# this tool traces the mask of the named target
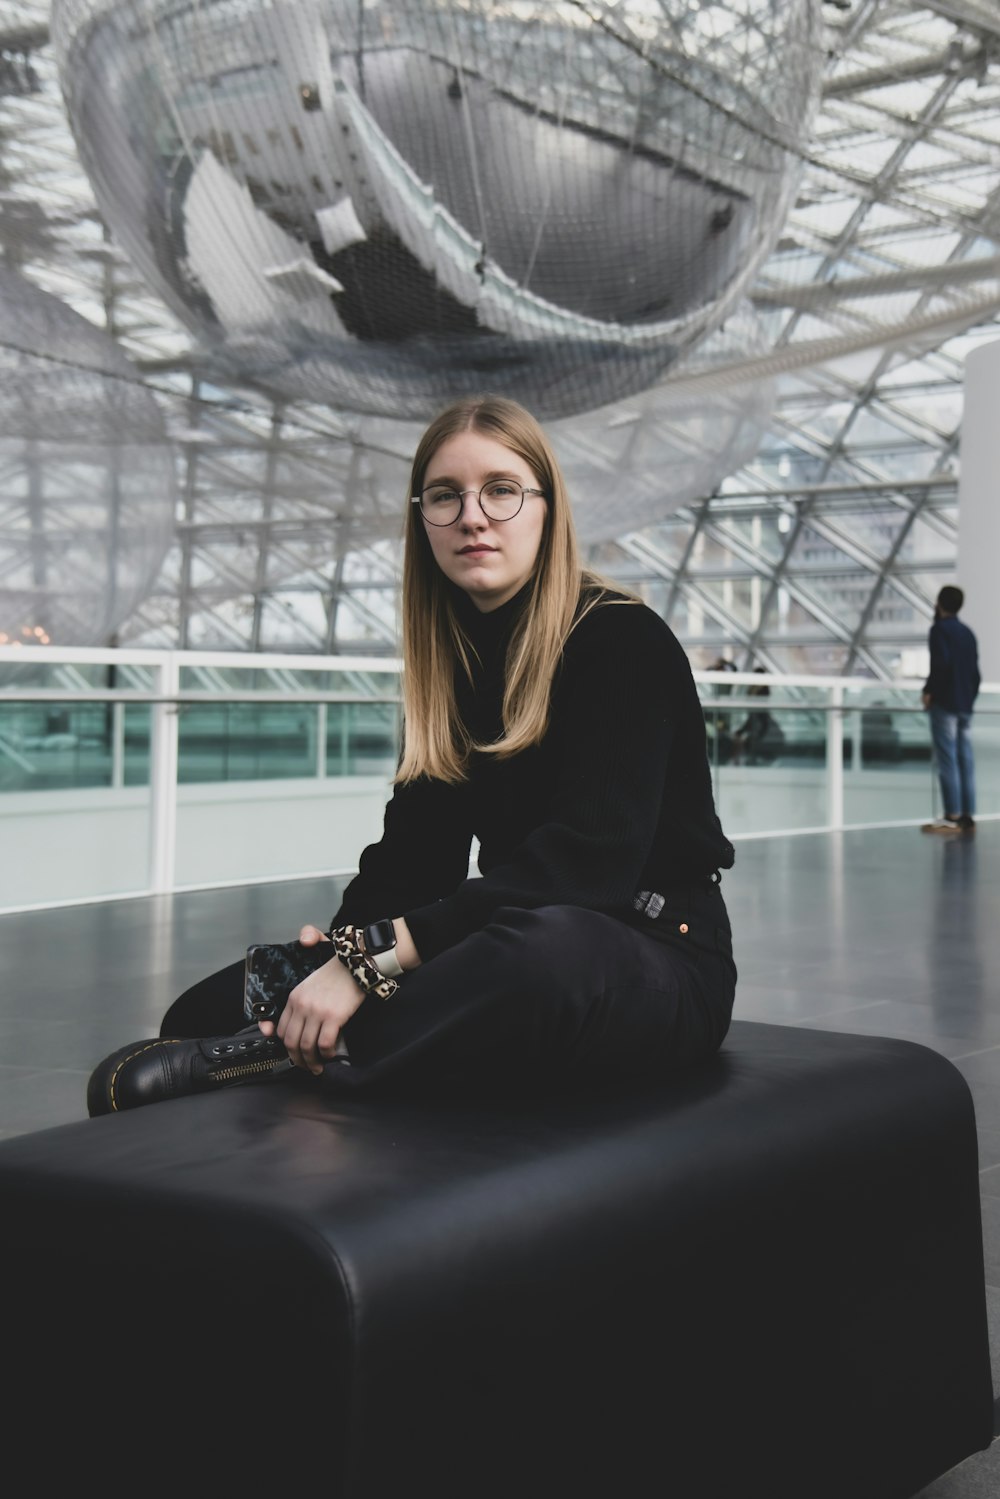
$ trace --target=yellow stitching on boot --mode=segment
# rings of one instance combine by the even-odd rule
[[[132,1060],[157,1046],[180,1044],[181,1038],[163,1038],[152,1042],[126,1057],[116,1068],[109,1083],[109,1094],[112,1111],[119,1111],[114,1095],[116,1079],[123,1067]]]

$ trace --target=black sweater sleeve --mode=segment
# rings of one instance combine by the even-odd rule
[[[385,808],[382,838],[362,851],[357,874],[347,886],[331,925],[362,924],[385,917],[400,916],[409,906],[426,904],[453,890],[468,874],[472,837],[467,787],[424,778],[396,787]]]
[[[680,720],[694,710],[696,741],[704,757],[704,728],[686,656],[665,623],[644,605],[614,603],[596,607],[578,625],[568,641],[553,691],[546,749],[552,752],[551,794],[546,814],[509,855],[480,878],[465,879],[450,896],[403,911],[422,959],[431,958],[483,925],[502,906],[528,908],[560,903],[610,911],[630,904],[654,837],[663,798],[666,769]]]

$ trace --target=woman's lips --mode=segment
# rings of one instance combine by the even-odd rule
[[[472,556],[484,555],[493,553],[496,549],[483,545],[478,546],[471,546],[460,549],[459,555]]]

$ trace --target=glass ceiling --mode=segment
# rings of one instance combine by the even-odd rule
[[[755,351],[684,361],[667,379],[681,399],[743,398],[772,381],[770,414],[755,453],[710,492],[673,510],[667,494],[657,523],[589,547],[591,563],[637,590],[669,621],[698,668],[725,654],[739,666],[890,677],[920,672],[934,594],[955,573],[962,369],[969,350],[1000,335],[1000,9],[991,0],[840,0],[822,6],[827,54],[822,96],[794,200],[778,243],[748,288],[760,330]],[[108,333],[137,368],[164,414],[177,459],[178,511],[175,539],[152,589],[117,631],[118,644],[394,655],[399,551],[393,527],[415,429],[218,380],[187,330],[143,283],[104,225],[70,133],[48,30],[48,4],[0,2],[0,250],[4,263]],[[626,405],[587,426],[588,454],[613,472],[631,414]]]

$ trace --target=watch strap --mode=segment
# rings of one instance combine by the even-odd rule
[[[396,940],[394,925],[391,919],[384,918],[366,926],[363,930],[363,940],[365,952],[383,975],[390,978],[396,978],[402,974],[403,970],[395,951]]]
[[[392,998],[399,986],[394,978],[382,974],[371,957],[364,951],[361,930],[349,924],[338,928],[331,928],[329,935],[337,957],[347,968],[354,980],[366,994],[373,994],[382,999]]]

